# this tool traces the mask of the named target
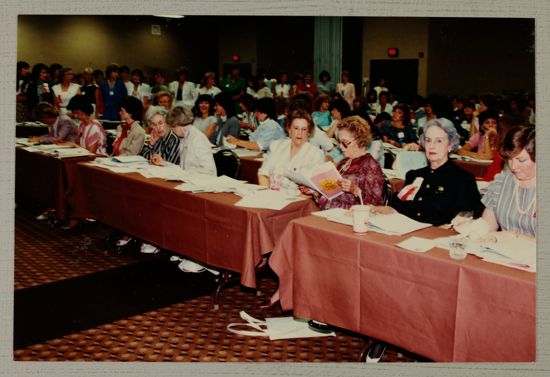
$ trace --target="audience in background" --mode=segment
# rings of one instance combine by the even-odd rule
[[[347,101],[351,108],[353,106],[353,101],[356,97],[355,90],[355,85],[349,81],[350,77],[348,71],[342,71],[341,77],[341,81],[336,84],[335,91],[341,95],[343,99]]]
[[[179,106],[183,107],[189,117],[193,115],[191,110],[195,103],[198,94],[196,89],[195,84],[187,80],[188,72],[187,67],[179,67],[176,72],[176,78],[178,79],[170,83],[168,87],[170,92],[174,95],[174,106]]]
[[[217,120],[214,114],[214,102],[210,94],[200,94],[197,99],[195,105],[192,110],[194,117],[192,121],[193,126],[195,127],[206,135],[209,140],[216,128]]]
[[[113,63],[106,67],[105,74],[106,79],[101,84],[98,98],[96,98],[97,102],[97,111],[100,118],[109,121],[120,121],[120,117],[119,113],[120,109],[119,104],[121,99],[127,95],[127,90],[125,85],[119,77],[119,66]]]
[[[63,114],[67,114],[67,106],[71,98],[78,94],[81,94],[80,87],[77,83],[73,82],[74,75],[71,68],[67,67],[62,69],[60,74],[61,78],[60,83],[56,84],[51,88],[54,94],[55,104],[60,110]]]

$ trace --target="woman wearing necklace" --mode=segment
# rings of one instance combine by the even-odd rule
[[[122,123],[117,128],[118,137],[114,142],[112,156],[121,156],[138,155],[143,148],[145,137],[145,132],[139,121],[134,119],[140,119],[143,112],[143,105],[137,98],[130,96],[122,97],[120,104],[120,116]]]
[[[474,217],[479,217],[484,208],[480,200],[480,196],[474,177],[469,173],[454,164],[449,158],[449,154],[456,150],[459,145],[459,136],[452,122],[443,118],[430,121],[424,126],[419,142],[424,149],[428,163],[427,167],[407,172],[403,189],[398,193],[394,194],[391,201],[391,207],[376,207],[374,212],[387,213],[399,212],[415,220],[437,226],[445,224],[450,224],[452,219],[461,211],[473,211]]]
[[[535,140],[536,134],[535,127],[523,127],[519,126],[510,129],[503,138],[500,148],[500,154],[506,162],[509,170],[497,175],[489,187],[487,192],[481,200],[486,207],[481,218],[484,222],[477,222],[475,227],[467,226],[468,222],[456,225],[455,220],[455,229],[461,233],[466,234],[475,231],[480,234],[497,230],[508,231],[536,238],[536,169]],[[485,232],[479,229],[483,228]]]
[[[333,208],[343,208],[347,209],[356,204],[366,204],[381,205],[383,201],[385,178],[379,164],[367,151],[372,139],[370,127],[364,119],[358,116],[351,116],[343,119],[337,126],[338,130],[337,134],[340,148],[345,156],[336,167],[343,179],[339,183],[344,193],[332,200],[328,200],[317,192],[302,187],[301,191],[305,194],[313,195],[314,200],[322,210]]]
[[[125,85],[122,80],[119,79],[119,68],[117,64],[111,64],[107,66],[105,73],[106,80],[101,83],[98,99],[98,113],[101,117],[101,119],[113,121],[120,121],[120,117],[119,113],[120,109],[119,104],[121,99],[127,95],[127,90]]]

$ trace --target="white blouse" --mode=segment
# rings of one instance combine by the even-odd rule
[[[295,156],[291,158],[291,146],[292,142],[290,138],[280,140],[276,140],[271,143],[269,152],[265,155],[265,159],[257,174],[269,177],[270,181],[270,189],[286,190],[294,193],[298,193],[298,186],[292,181],[285,176],[285,172],[294,172],[311,168],[324,163],[324,154],[320,149],[313,146],[308,142],[303,145]]]

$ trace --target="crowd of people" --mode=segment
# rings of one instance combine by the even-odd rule
[[[534,97],[484,95],[464,97],[435,94],[424,98],[418,95],[407,103],[400,102],[382,80],[363,97],[357,95],[348,71],[343,71],[339,82],[333,83],[329,72],[322,71],[316,84],[311,73],[296,74],[292,83],[284,71],[276,79],[263,74],[253,78],[243,78],[236,65],[226,77],[218,80],[214,72],[206,72],[199,84],[189,81],[189,71],[184,67],[175,70],[174,81],[168,82],[163,72],[153,72],[151,82],[147,84],[142,70],[110,63],[104,71],[87,68],[75,75],[71,68],[56,64],[48,65],[17,62],[17,121],[38,120],[48,125],[49,133],[34,139],[43,143],[75,143],[97,154],[126,155],[141,155],[157,165],[172,163],[204,174],[217,175],[211,147],[232,145],[267,153],[258,175],[260,184],[276,190],[289,190],[311,197],[321,209],[337,207],[348,208],[359,203],[371,204],[379,212],[397,211],[417,220],[435,225],[451,224],[460,212],[469,211],[491,230],[511,230],[535,236],[536,209],[534,189],[536,181]],[[334,162],[342,177],[339,184],[345,194],[330,201],[316,191],[293,183],[284,172],[310,168],[328,160]],[[404,189],[395,194],[387,193],[384,172],[384,146],[424,152],[428,166],[407,172]],[[451,153],[493,161],[487,177],[481,177],[493,182],[487,194],[481,200],[474,177],[454,164],[449,157]],[[115,121],[118,133],[109,149],[103,125]]]
[[[142,70],[110,63],[104,71],[87,68],[75,75],[71,68],[55,64],[49,66],[39,63],[30,68],[29,63],[17,62],[17,121],[36,120],[48,125],[48,134],[31,139],[43,143],[67,143],[81,146],[98,155],[141,155],[156,165],[175,164],[188,171],[211,175],[217,174],[212,147],[236,146],[265,153],[265,159],[258,172],[258,183],[274,190],[284,190],[311,198],[320,209],[341,208],[348,209],[357,204],[369,204],[373,213],[401,213],[413,219],[436,226],[452,225],[457,232],[479,238],[495,231],[512,232],[515,236],[536,238],[536,199],[535,102],[533,97],[483,95],[464,97],[434,94],[424,98],[418,95],[407,103],[400,102],[382,79],[363,97],[357,95],[348,71],[343,71],[339,82],[333,83],[329,72],[322,71],[316,84],[311,73],[296,74],[292,83],[286,72],[281,72],[276,79],[263,74],[253,78],[243,78],[236,65],[227,76],[218,81],[214,72],[206,72],[199,84],[189,81],[189,71],[183,67],[175,71],[175,81],[167,82],[163,72],[153,72],[151,82],[147,84]],[[383,171],[385,167],[384,146],[411,152],[423,152],[427,166],[406,172],[404,188],[392,194]],[[331,160],[342,177],[338,184],[344,193],[330,200],[317,191],[294,182],[288,174],[317,166]],[[450,157],[452,153],[492,162],[485,177],[475,177],[455,164]],[[116,138],[109,149],[103,125],[113,121],[117,126]],[[491,181],[487,192],[481,197],[475,178]],[[142,243],[141,252],[157,253],[157,246]],[[131,239],[126,235],[117,241],[117,246],[125,245]],[[376,358],[381,358],[383,346],[376,343]],[[312,320],[309,325],[319,329],[327,325]]]

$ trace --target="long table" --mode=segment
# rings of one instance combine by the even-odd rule
[[[71,186],[68,191],[68,199],[73,208],[73,213],[76,218],[93,218],[150,243],[214,267],[241,273],[240,281],[244,286],[256,288],[256,268],[265,254],[271,252],[288,222],[293,219],[307,215],[317,209],[312,200],[302,200],[291,204],[279,211],[273,210],[238,207],[233,204],[241,198],[231,193],[190,193],[174,189],[177,183],[154,178],[148,179],[137,173],[117,174],[105,169],[79,162],[76,167]]]
[[[39,152],[30,152],[18,147],[16,150],[16,186],[15,190],[16,198],[16,202],[30,200],[47,208],[52,208],[56,210],[55,215],[60,220],[66,220],[70,215],[70,210],[68,202],[66,201],[65,194],[69,185],[69,177],[75,174],[73,172],[77,162],[93,160],[96,156],[86,156],[61,159]]]
[[[365,235],[354,235],[350,226],[334,223],[316,216],[309,216],[291,222],[282,235],[279,243],[271,255],[269,263],[280,279],[280,302],[284,310],[293,310],[295,317],[311,318],[379,339],[437,361],[536,361],[536,274],[485,262],[470,254],[464,261],[451,260],[445,249],[435,248],[425,253],[413,253],[394,245],[412,235],[431,239],[450,235],[452,231],[433,227],[399,237],[370,232]]]

